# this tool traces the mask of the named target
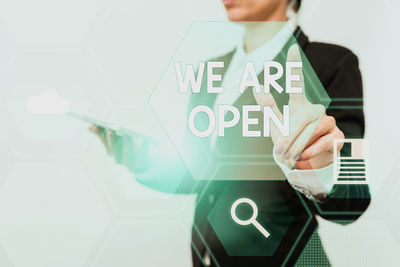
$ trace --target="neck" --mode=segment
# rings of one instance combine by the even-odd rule
[[[289,20],[288,19],[285,12],[277,16],[275,16],[265,19],[265,21],[252,22],[248,22],[244,23],[246,30],[244,38],[244,48],[246,52],[252,52],[266,42],[270,40],[281,30],[285,23],[278,23],[280,22]]]

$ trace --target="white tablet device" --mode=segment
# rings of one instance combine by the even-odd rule
[[[81,120],[88,123],[97,125],[106,129],[110,129],[116,132],[116,134],[121,135],[129,135],[137,137],[147,141],[154,144],[159,144],[158,140],[154,138],[137,132],[129,129],[127,129],[116,124],[106,122],[89,117],[85,115],[81,115],[73,112],[68,112],[67,115],[74,118]]]

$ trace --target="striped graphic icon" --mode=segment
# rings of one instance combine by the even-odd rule
[[[334,142],[334,174],[335,184],[367,184],[368,164],[369,148],[367,140],[363,139],[336,139]],[[337,148],[339,144],[343,144],[342,148],[338,153]]]

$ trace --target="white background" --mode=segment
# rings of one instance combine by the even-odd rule
[[[24,106],[28,98],[45,90],[53,90],[71,101],[74,109],[101,117],[117,120],[122,123],[142,122],[144,128],[156,121],[145,101],[168,64],[192,20],[225,20],[223,5],[215,0],[126,1],[118,0],[72,0],[66,1],[36,0],[0,1],[0,266],[30,267],[67,266],[190,266],[190,230],[194,207],[193,196],[172,196],[155,192],[138,184],[127,170],[114,164],[107,156],[99,141],[88,133],[86,125],[60,115],[44,116],[29,114]],[[300,15],[300,24],[311,39],[339,44],[350,48],[359,57],[365,90],[366,136],[371,145],[371,187],[374,202],[360,220],[345,227],[321,220],[319,230],[330,260],[334,266],[400,266],[399,246],[400,238],[398,206],[400,187],[397,170],[399,141],[396,136],[400,129],[398,122],[399,76],[398,68],[400,37],[398,33],[400,2],[387,0],[377,1],[333,1],[305,0]]]

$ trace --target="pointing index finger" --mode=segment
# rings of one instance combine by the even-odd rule
[[[262,93],[257,93],[254,89],[253,92],[256,101],[258,105],[260,105],[264,112],[263,108],[267,106],[268,108],[269,106],[282,122],[283,116],[278,107],[272,94],[268,93],[264,93],[264,89],[262,85],[261,87],[262,89]],[[274,143],[274,144],[280,139],[281,135],[275,125],[272,125],[271,130],[271,136]]]
[[[305,94],[304,77],[302,69],[303,66],[299,47],[297,44],[293,44],[288,50],[287,57],[287,64],[286,73],[287,71],[286,80],[286,90],[289,94],[291,102],[298,103],[303,103],[304,101],[308,101]]]

